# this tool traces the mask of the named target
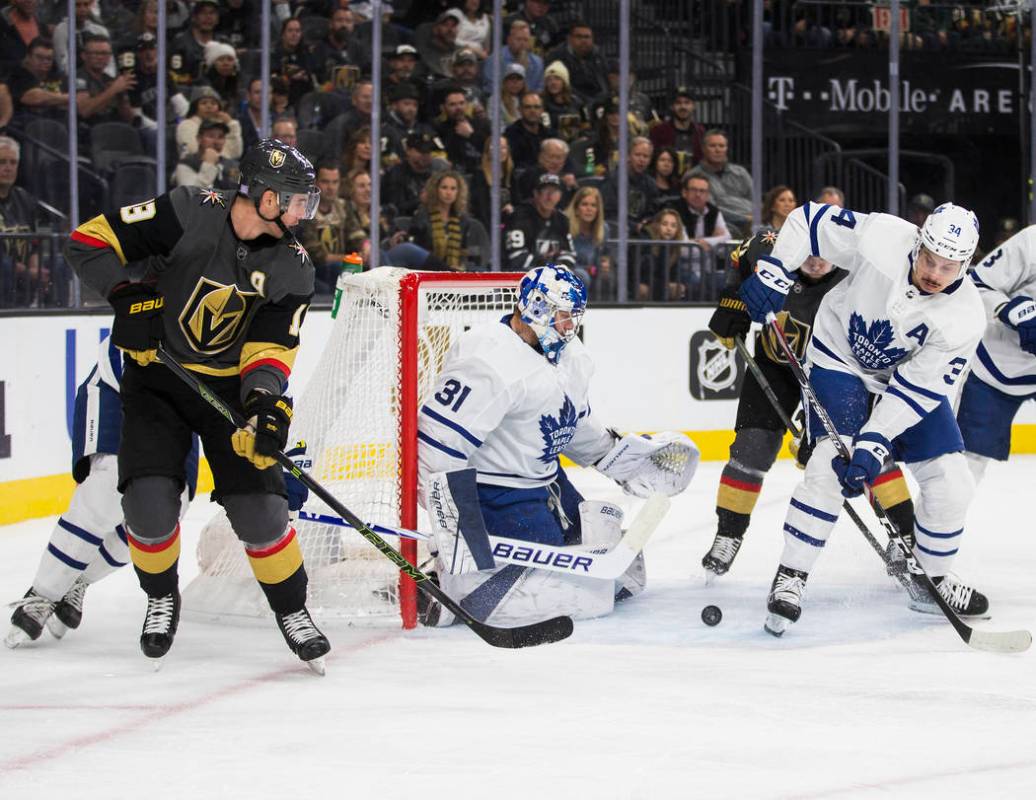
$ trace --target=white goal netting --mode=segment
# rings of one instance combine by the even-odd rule
[[[455,337],[474,325],[497,320],[513,308],[520,275],[505,273],[457,274],[417,273],[395,268],[383,268],[369,272],[343,275],[339,280],[331,335],[302,397],[297,399],[290,443],[302,439],[308,444],[309,473],[363,521],[416,528],[416,424],[418,409],[432,387]],[[309,577],[309,607],[315,614],[375,620],[403,618],[404,626],[413,626],[413,587],[408,580],[401,604],[399,575],[392,563],[352,529],[299,519],[295,524]],[[263,616],[270,610],[222,510],[205,527],[198,548],[200,574],[184,591],[184,608],[217,615]],[[304,512],[334,516],[334,512],[311,493]]]

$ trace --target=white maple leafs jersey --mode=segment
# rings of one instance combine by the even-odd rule
[[[1036,224],[1018,232],[973,268],[969,274],[977,287],[986,309],[988,322],[982,340],[978,346],[972,369],[978,379],[1010,395],[1028,395],[1036,392],[1036,356],[1021,349],[1018,332],[1001,321],[996,315],[998,307],[1016,297],[1023,296],[1036,299]]]
[[[975,285],[965,277],[936,295],[918,290],[911,281],[912,259],[919,228],[893,215],[857,213],[831,205],[807,203],[795,210],[783,225],[770,258],[791,270],[811,255],[818,255],[848,270],[850,275],[824,297],[817,314],[807,356],[814,365],[859,376],[869,391],[882,396],[861,432],[876,432],[890,440],[916,424],[944,400],[952,401],[985,326],[985,313]]]
[[[578,338],[566,345],[556,366],[522,340],[505,321],[475,327],[460,336],[449,352],[435,387],[420,409],[418,423],[420,481],[422,486],[430,473],[473,467],[477,470],[479,483],[523,488],[540,487],[552,482],[558,471],[558,456],[562,453],[583,465],[597,462],[613,444],[612,436],[592,418],[587,391],[594,364]]]

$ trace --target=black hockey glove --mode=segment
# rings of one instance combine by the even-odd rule
[[[141,283],[124,283],[115,287],[107,298],[115,313],[111,334],[111,339],[114,345],[125,352],[141,366],[146,366],[157,359],[157,348],[163,337],[163,320],[164,298],[152,285]]]
[[[734,337],[747,335],[751,327],[751,320],[748,315],[745,303],[739,297],[736,289],[728,288],[723,290],[717,307],[709,322],[709,329],[713,332],[723,345],[729,349],[735,349]]]
[[[285,448],[288,438],[289,429],[293,414],[291,400],[283,396],[254,391],[249,396],[245,404],[245,411],[249,425],[245,428],[236,430],[232,436],[232,445],[236,454],[247,459],[260,469],[265,469],[277,463],[274,455]]]

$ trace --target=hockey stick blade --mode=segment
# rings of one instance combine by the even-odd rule
[[[366,525],[319,483],[297,465],[281,450],[272,455],[278,463],[352,526],[373,546],[414,582],[418,588],[439,602],[488,644],[503,648],[520,648],[555,642],[566,638],[574,631],[571,617],[563,616],[516,628],[500,628],[480,622],[434,583],[427,574],[411,563]],[[238,412],[231,408],[165,350],[161,343],[157,349],[160,361],[237,429],[246,428],[247,422]]]
[[[965,643],[974,648],[997,652],[1019,652],[1028,649],[1031,644],[1031,635],[1028,631],[996,632],[977,631],[961,619],[939,592],[931,578],[917,560],[896,526],[887,515],[878,498],[873,496],[871,506],[886,533],[905,558],[907,568],[915,581],[928,592],[947,620]],[[771,330],[802,390],[804,402],[809,402],[835,446],[840,456],[847,462],[851,460],[851,455],[826,409],[820,402],[797,356],[791,348],[775,315],[771,312],[767,316],[766,324]]]

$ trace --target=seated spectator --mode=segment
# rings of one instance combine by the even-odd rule
[[[191,93],[192,100],[189,107],[187,117],[176,127],[176,140],[181,160],[184,156],[197,152],[198,136],[202,122],[208,120],[220,122],[227,130],[225,146],[220,148],[225,158],[237,160],[243,152],[243,143],[240,123],[222,109],[220,98],[216,90],[208,86],[196,86]]]
[[[544,61],[531,50],[532,40],[528,23],[517,19],[507,31],[505,45],[501,53],[502,68],[506,77],[508,66],[517,64],[522,67],[526,84],[530,90],[539,92],[543,89],[544,73]],[[491,93],[493,80],[493,60],[489,59],[483,63],[483,86],[487,94]]]
[[[558,23],[550,14],[551,0],[525,0],[519,11],[506,17],[503,21],[503,29],[508,30],[513,22],[518,20],[526,22],[530,29],[532,44],[532,51],[542,58],[549,51],[557,45],[560,39],[560,29]]]
[[[383,163],[391,166],[403,159],[405,139],[409,136],[421,132],[431,132],[431,127],[419,121],[418,116],[420,95],[412,83],[405,83],[392,87],[388,95],[389,110],[382,120],[382,148],[381,156]]]
[[[289,88],[287,80],[278,75],[273,75],[270,79],[269,84],[270,110],[273,117],[288,115],[295,116],[294,106],[290,102]]]
[[[370,263],[371,247],[379,245],[379,264],[386,266],[399,266],[410,267],[419,266],[427,259],[427,252],[405,241],[406,231],[391,232],[391,224],[384,211],[384,204],[373,246],[370,220],[371,182],[369,173],[359,170],[352,170],[344,179],[346,219],[345,228],[349,252],[358,252],[366,265]],[[393,251],[385,252],[384,247],[395,248],[403,245],[395,254],[400,259],[400,263],[395,263],[390,255]],[[404,255],[413,257],[413,262],[409,259],[402,263]]]
[[[676,151],[671,147],[656,147],[654,151],[648,172],[654,180],[659,193],[657,203],[659,207],[675,205],[680,200],[681,192],[680,173],[678,169],[679,157]]]
[[[617,167],[620,116],[618,102],[618,98],[613,98],[603,108],[584,152],[585,163],[576,165],[584,174],[603,176]],[[629,137],[641,136],[647,130],[631,112],[627,118]]]
[[[389,170],[382,181],[381,203],[394,205],[400,215],[413,216],[420,203],[420,196],[433,170],[433,151],[436,145],[434,138],[426,134],[422,134],[406,138],[404,160]]]
[[[181,86],[188,86],[197,82],[201,77],[204,67],[204,48],[207,43],[214,40],[216,29],[219,23],[219,0],[195,0],[191,10],[190,23],[188,29],[176,36],[170,44],[169,67],[177,84]]]
[[[656,147],[671,147],[683,155],[678,167],[678,174],[682,174],[702,159],[703,149],[704,126],[694,120],[694,99],[688,87],[680,87],[675,91],[670,107],[670,116],[664,121],[652,127],[650,131],[650,138]]]
[[[451,8],[439,14],[433,22],[419,25],[415,33],[415,41],[420,59],[418,73],[421,78],[429,81],[448,76],[451,70],[453,56],[458,48],[456,42],[460,22],[465,16],[459,9]]]
[[[31,245],[30,238],[0,239],[0,307],[24,306],[45,304],[50,291],[50,273],[46,267],[41,267],[39,255]],[[10,137],[0,135],[0,232],[12,234],[31,233],[37,229],[39,215],[38,204],[35,198],[21,187],[15,186],[20,158],[20,144]]]
[[[637,121],[639,125],[644,126],[658,119],[651,100],[646,94],[640,91],[636,84],[636,75],[631,66],[627,79],[629,112]],[[607,73],[608,89],[590,100],[590,117],[595,118],[601,109],[605,108],[611,98],[618,98],[619,94],[621,72],[619,59],[609,59]]]
[[[743,237],[750,231],[752,212],[752,176],[743,166],[729,162],[728,143],[727,136],[721,131],[714,129],[706,132],[704,139],[704,152],[702,161],[692,169],[692,173],[706,177],[709,182],[712,200],[723,212],[728,225],[732,227],[735,237]]]
[[[259,141],[262,118],[262,78],[254,78],[249,81],[244,105],[237,118],[238,123],[241,131],[243,150],[247,150]]]
[[[640,301],[665,301],[687,299],[687,283],[690,272],[689,249],[675,244],[689,241],[679,215],[674,209],[662,209],[645,225],[645,233],[648,239],[657,242],[673,242],[674,244],[651,244],[633,248],[636,258],[630,258],[630,264],[637,278],[636,299]]]
[[[507,127],[504,134],[508,139],[515,166],[520,169],[532,167],[537,163],[541,143],[547,138],[558,138],[557,133],[546,125],[543,103],[541,97],[537,92],[529,91],[520,97],[520,118]]]
[[[210,40],[204,47],[204,63],[205,67],[202,82],[216,90],[225,108],[235,108],[240,101],[239,70],[239,64],[236,50],[229,44]]]
[[[787,217],[798,205],[793,189],[785,185],[777,185],[766,192],[762,199],[761,218],[761,223],[776,230],[780,229]]]
[[[471,51],[480,59],[486,59],[490,52],[492,43],[491,38],[491,18],[486,9],[484,0],[462,0],[460,7],[463,16],[459,20],[459,25],[456,38],[456,45],[461,48],[465,48]],[[508,24],[505,19],[503,29],[508,30]]]
[[[607,241],[611,234],[610,228],[604,217],[604,207],[601,195],[597,188],[590,186],[578,188],[567,208],[566,215],[569,220],[569,228],[574,248],[575,258],[574,270],[581,278],[589,290],[593,287],[595,280],[600,273],[602,277],[610,276],[612,269],[611,248]]]
[[[74,27],[76,39],[77,52],[82,52],[85,47],[85,35],[90,34],[111,41],[110,31],[94,17],[95,0],[75,0],[75,23]],[[67,15],[54,28],[52,38],[54,44],[56,63],[60,72],[68,75],[68,45],[69,27]],[[110,61],[105,72],[111,77],[115,77],[114,61]]]
[[[327,36],[313,46],[311,61],[317,78],[321,84],[332,85],[334,81],[334,72],[337,67],[348,65],[358,67],[361,72],[369,71],[371,59],[370,45],[356,36],[353,13],[346,7],[337,7],[331,14]]]
[[[469,106],[469,116],[479,118],[487,118],[486,105],[486,95],[483,89],[479,75],[479,62],[474,52],[468,49],[461,49],[455,54],[451,68],[451,77],[432,82],[429,92],[429,115],[437,113],[443,102],[446,93],[458,89],[462,91]]]
[[[215,36],[233,46],[237,52],[243,54],[251,47],[259,44],[261,37],[260,29],[261,9],[254,0],[224,0],[219,15],[219,21],[214,31]]]
[[[393,86],[403,83],[415,83],[419,77],[415,75],[420,56],[416,48],[408,44],[401,44],[389,50],[386,56],[388,70],[383,76],[383,85],[382,90],[386,97]]]
[[[371,130],[369,126],[364,125],[354,131],[346,143],[339,160],[342,173],[348,174],[354,170],[361,170],[370,172],[373,155],[373,148],[371,138]]]
[[[452,169],[433,174],[424,189],[422,203],[413,218],[408,231],[411,242],[429,253],[421,267],[425,269],[439,269],[464,272],[469,266],[476,266],[468,254],[471,219],[467,212],[468,204],[467,186],[461,174]]]
[[[8,82],[16,116],[21,117],[43,116],[56,119],[66,119],[68,101],[67,84],[59,75],[54,64],[54,53],[52,43],[47,39],[38,37],[29,44],[26,55],[20,64],[13,69]]]
[[[47,33],[46,26],[42,24],[37,13],[37,0],[11,0],[10,4],[0,12],[0,74],[6,73],[8,68],[13,67],[24,60],[28,53],[29,46],[32,41]]]
[[[690,240],[698,244],[707,252],[717,245],[731,238],[722,211],[711,201],[710,184],[706,177],[688,171],[682,178],[681,201],[674,201],[671,206],[679,214],[684,228]]]
[[[816,202],[823,204],[836,205],[842,208],[845,208],[846,197],[843,191],[837,187],[833,186],[824,186],[821,190],[817,198]]]
[[[558,207],[567,208],[573,194],[578,187],[577,181],[569,163],[569,148],[566,142],[558,138],[542,140],[536,166],[521,172],[518,182],[518,200],[523,202],[531,199],[533,191],[543,173],[555,174],[560,178],[563,194]]]
[[[271,137],[293,147],[297,147],[298,137],[298,122],[293,116],[283,116],[275,119],[271,125]]]
[[[539,263],[551,263],[573,269],[575,262],[575,254],[570,232],[569,220],[557,207],[562,195],[560,179],[555,175],[545,172],[540,177],[531,201],[518,205],[505,227],[505,244],[508,267],[510,271],[525,272]]]
[[[492,137],[487,137],[483,145],[483,151],[479,167],[474,173],[470,182],[471,207],[476,217],[483,225],[487,232],[491,233]],[[506,226],[507,220],[514,210],[515,193],[512,189],[515,171],[506,137],[500,137],[500,200],[501,210],[500,214],[501,224]]]
[[[510,64],[504,70],[504,78],[501,90],[501,117],[503,125],[511,125],[521,119],[521,97],[529,91],[526,86],[524,68],[519,64]]]
[[[603,56],[595,45],[591,26],[582,20],[575,22],[570,26],[566,42],[553,50],[546,57],[547,63],[559,60],[568,68],[571,88],[583,98],[594,98],[608,90],[607,65]]]
[[[543,99],[544,107],[550,118],[550,127],[557,131],[565,141],[570,142],[579,137],[588,125],[588,119],[584,107],[584,100],[572,93],[567,69],[562,62],[556,61],[549,64],[545,70]]]
[[[628,158],[627,211],[631,232],[640,232],[641,228],[654,214],[658,204],[659,192],[654,180],[647,170],[652,158],[653,150],[650,140],[642,136],[631,137]],[[601,189],[604,200],[606,219],[617,220],[619,210],[619,177],[617,171],[612,171],[604,182]]]
[[[271,67],[275,73],[283,77],[288,83],[288,103],[295,106],[303,95],[313,90],[316,86],[313,66],[308,48],[302,41],[302,22],[295,18],[288,18],[282,23],[279,42],[271,56]]]
[[[113,79],[108,73],[108,67],[112,62],[113,50],[109,38],[87,33],[84,37],[83,68],[77,73],[76,86],[76,103],[79,117],[90,125],[112,121],[132,123],[133,113],[127,93],[135,87],[136,79],[133,72],[121,72]]]
[[[184,154],[177,165],[173,177],[173,185],[178,186],[195,186],[207,189],[236,191],[240,178],[237,160],[226,158],[224,151],[229,129],[226,123],[218,119],[209,117],[202,120],[197,131],[197,144],[194,152]]]
[[[351,251],[347,238],[345,201],[339,196],[341,176],[338,164],[331,162],[322,162],[316,168],[316,185],[320,192],[320,200],[314,219],[305,226],[302,241],[316,269],[317,294],[330,293],[334,291],[344,258]]]
[[[469,116],[465,93],[460,88],[453,88],[445,94],[439,119],[435,127],[435,131],[444,146],[447,157],[456,169],[468,175],[473,174],[478,168],[483,152],[483,147],[490,134],[490,126],[483,117]]]

